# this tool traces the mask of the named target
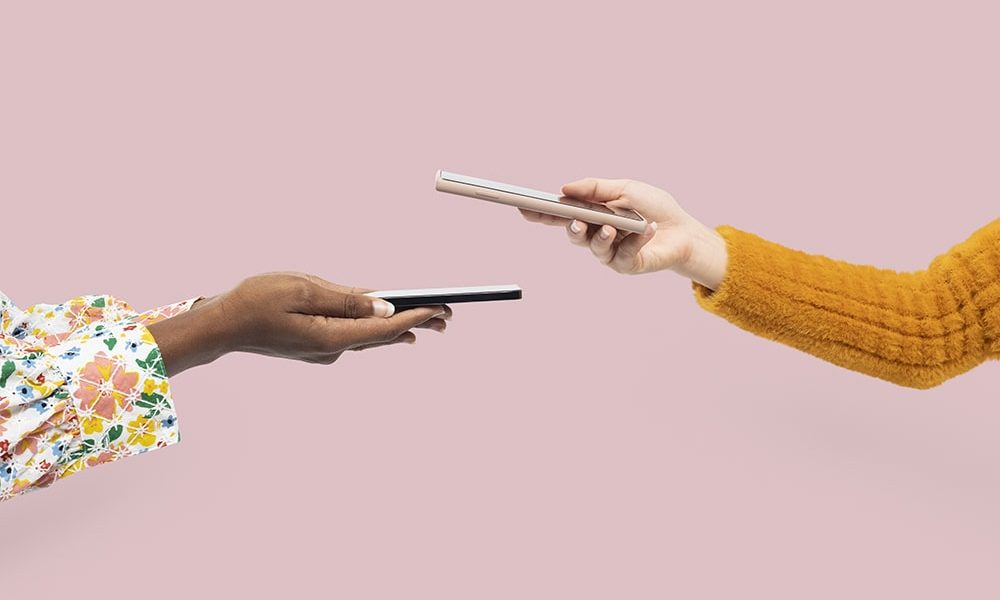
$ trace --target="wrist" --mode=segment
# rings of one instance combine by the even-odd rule
[[[147,326],[158,346],[168,375],[174,375],[190,368],[212,362],[231,351],[234,335],[228,319],[226,320],[221,295],[199,299],[188,311]]]
[[[678,273],[712,290],[716,290],[722,282],[727,269],[728,255],[726,241],[718,231],[695,220],[690,230],[691,238],[691,245],[690,252],[685,260],[673,270]]]

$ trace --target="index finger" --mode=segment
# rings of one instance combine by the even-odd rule
[[[547,225],[557,225],[562,226],[567,224],[572,220],[567,218],[548,214],[530,210],[531,209],[518,208],[523,217],[528,221],[531,222],[541,223]]]
[[[437,306],[419,307],[403,310],[388,318],[374,319],[361,319],[351,322],[351,332],[348,336],[347,341],[350,347],[365,344],[384,342],[394,339],[411,329],[432,319],[448,314],[449,310],[446,306],[438,305]]]

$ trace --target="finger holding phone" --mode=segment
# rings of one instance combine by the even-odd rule
[[[568,198],[618,209],[629,209],[643,216],[649,224],[642,233],[620,231],[606,224],[596,224],[521,208],[520,212],[528,221],[565,228],[570,241],[575,245],[587,247],[597,259],[619,273],[634,274],[671,270],[713,289],[717,288],[725,272],[726,262],[725,242],[717,232],[688,214],[669,193],[646,183],[624,179],[585,178],[562,186],[562,194]]]

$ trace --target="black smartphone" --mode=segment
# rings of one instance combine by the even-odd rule
[[[381,298],[393,304],[397,310],[422,306],[475,302],[507,300],[517,300],[522,298],[522,289],[517,285],[494,285],[486,286],[388,290],[369,292],[365,295]]]

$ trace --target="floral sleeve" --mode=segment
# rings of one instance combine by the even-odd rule
[[[160,353],[147,325],[189,309],[198,297],[137,314],[129,305],[110,296],[80,296],[58,305],[38,304],[21,312],[0,293],[0,485],[0,502],[31,489],[44,487],[65,476],[96,465],[176,443],[179,439],[174,406]]]

